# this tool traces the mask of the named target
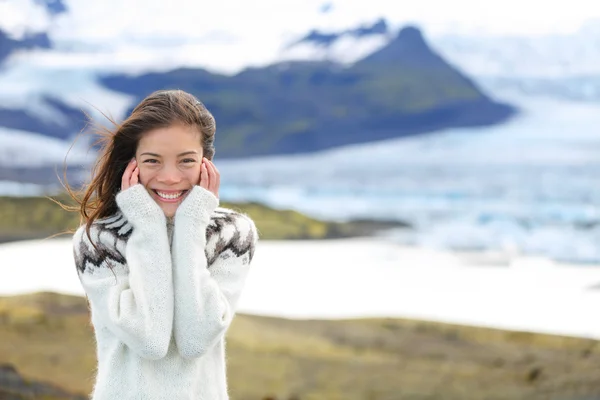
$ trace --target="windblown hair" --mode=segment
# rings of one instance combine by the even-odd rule
[[[122,176],[129,162],[135,155],[139,141],[143,134],[154,129],[167,127],[173,125],[179,124],[196,128],[201,135],[201,142],[204,157],[212,161],[215,153],[214,142],[216,127],[216,123],[214,118],[204,105],[194,96],[181,90],[160,90],[149,95],[136,106],[129,117],[119,124],[109,118],[110,122],[114,125],[113,129],[99,127],[95,133],[102,137],[93,145],[101,145],[98,157],[92,169],[92,177],[90,183],[77,193],[66,184],[65,187],[71,197],[77,202],[78,206],[71,207],[71,211],[79,211],[82,221],[86,223],[86,233],[90,238],[90,228],[96,220],[114,215],[118,210],[115,197],[121,188]]]

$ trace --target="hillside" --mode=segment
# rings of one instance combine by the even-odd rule
[[[264,67],[248,68],[232,76],[211,72],[198,68],[183,68],[162,72],[133,75],[128,71],[94,75],[101,87],[87,88],[85,82],[73,89],[94,93],[106,89],[121,96],[133,96],[130,107],[154,90],[168,88],[184,89],[198,96],[216,116],[218,128],[216,140],[217,157],[232,158],[265,155],[307,153],[350,144],[363,143],[425,133],[453,127],[493,125],[505,121],[517,111],[510,106],[498,103],[483,94],[476,84],[432,50],[417,27],[408,26],[393,35],[383,23],[370,28],[357,29],[350,34],[360,36],[385,33],[390,38],[386,45],[351,66],[325,61],[301,61],[281,62]],[[18,135],[20,131],[37,133],[67,141],[87,126],[82,110],[93,111],[90,107],[108,108],[109,104],[89,104],[84,101],[78,106],[66,100],[68,92],[42,92],[29,94],[38,100],[28,108],[0,106],[0,127],[11,129],[10,135]],[[23,149],[34,154],[36,149]]]
[[[521,332],[513,332],[400,319],[314,320],[295,320],[239,314],[227,334],[229,384],[233,400],[259,400],[269,398],[275,400],[346,400],[383,399],[478,400],[484,399],[507,400],[589,400],[600,399],[600,383],[598,379],[600,360],[600,348],[597,341]],[[84,394],[91,391],[96,360],[92,328],[89,323],[88,309],[84,298],[53,293],[38,293],[29,295],[0,298],[0,363],[10,367],[0,368],[0,397],[2,392],[3,377],[10,376],[15,380],[15,369],[26,379],[57,385],[66,391],[55,397],[34,397],[40,399],[71,399],[67,393]],[[31,398],[14,396],[15,400]]]
[[[24,378],[14,366],[10,364],[0,364],[0,399],[5,400],[27,400],[31,399],[44,400],[86,400],[86,396],[73,394],[66,391],[52,384],[46,382]]]
[[[241,211],[247,214],[254,220],[262,240],[298,240],[323,239],[371,235],[380,230],[409,226],[400,222],[393,222],[360,220],[345,222],[324,221],[312,218],[293,210],[274,209],[258,203],[234,203],[222,201],[220,206]],[[10,241],[46,238],[68,230],[75,230],[79,225],[79,213],[68,212],[46,197],[0,197],[0,243]],[[54,198],[68,205],[75,205],[65,194]]]
[[[503,122],[516,112],[511,106],[494,102],[483,94],[471,80],[452,67],[430,49],[419,30],[414,27],[406,27],[384,47],[350,67],[331,62],[284,62],[263,68],[249,68],[232,77],[195,69],[180,69],[164,73],[152,73],[135,76],[122,74],[106,75],[100,81],[110,89],[135,96],[139,100],[152,91],[163,88],[178,88],[191,92],[201,99],[216,116],[218,127],[216,146],[218,156],[224,158],[264,155],[306,153],[349,144],[362,143],[423,133],[451,127],[488,125]]]

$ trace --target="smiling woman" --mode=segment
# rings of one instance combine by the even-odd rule
[[[194,127],[177,124],[162,128],[158,128],[145,133],[139,141],[134,162],[139,172],[139,181],[146,187],[153,198],[159,205],[167,217],[174,217],[177,208],[191,188],[199,183],[202,170],[207,167],[203,157],[203,150],[201,144],[201,135]],[[214,174],[214,184],[218,190],[218,175]],[[218,193],[216,189],[213,193],[218,197]],[[213,165],[211,169],[217,172]]]
[[[238,301],[245,283],[258,238],[256,227],[247,215],[219,206],[220,173],[211,160],[214,155],[215,120],[203,104],[190,94],[176,90],[155,92],[142,101],[127,119],[113,130],[104,131],[103,146],[93,171],[93,178],[81,197],[69,189],[71,194],[80,204],[79,210],[84,222],[73,236],[74,256],[78,276],[89,302],[97,345],[98,368],[92,400],[153,398],[194,399],[228,399],[224,337],[236,312]]]

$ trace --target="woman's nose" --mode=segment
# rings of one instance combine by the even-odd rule
[[[179,183],[182,179],[181,172],[177,168],[165,166],[166,167],[162,168],[157,177],[157,181],[167,184],[174,184]]]

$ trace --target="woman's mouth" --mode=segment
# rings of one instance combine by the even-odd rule
[[[154,190],[153,188],[153,191],[161,201],[168,202],[175,202],[179,201],[182,196],[187,192],[187,190],[175,191],[168,191]]]

